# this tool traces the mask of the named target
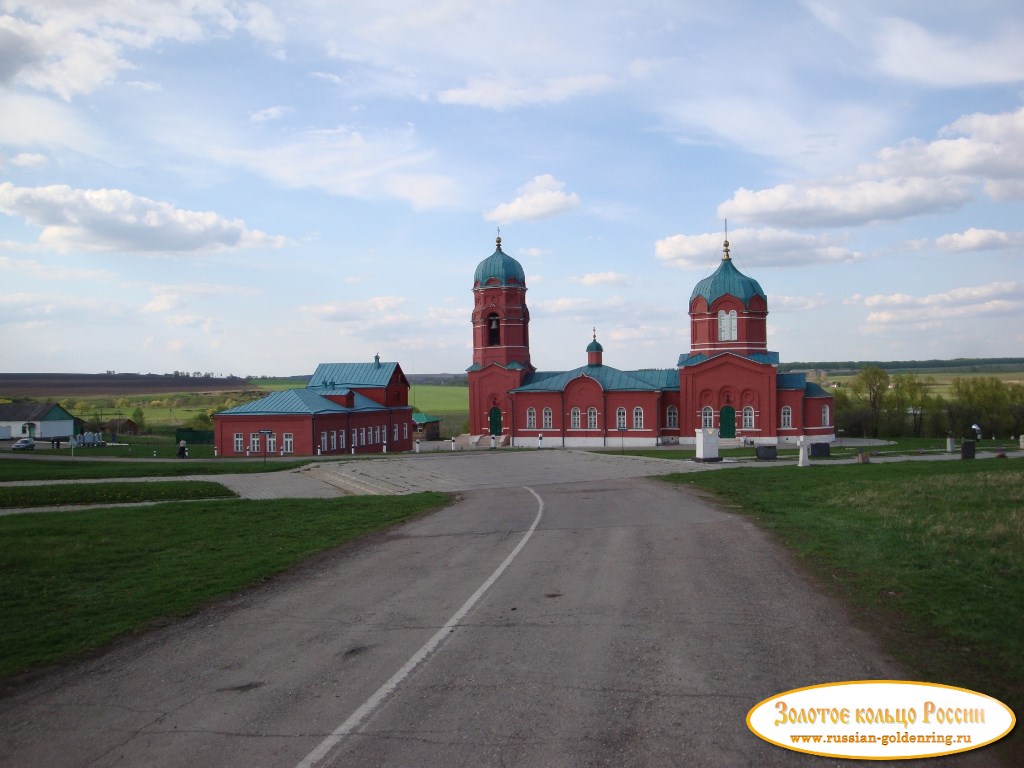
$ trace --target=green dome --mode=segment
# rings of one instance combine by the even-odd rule
[[[705,299],[709,307],[719,298],[725,295],[736,296],[746,307],[754,296],[759,296],[767,302],[767,297],[757,281],[741,273],[732,262],[728,249],[728,241],[725,240],[725,252],[721,263],[717,270],[710,276],[698,282],[690,297],[690,303],[700,295]]]
[[[510,286],[525,287],[525,276],[522,266],[513,258],[504,253],[501,249],[501,239],[499,236],[496,240],[496,249],[494,253],[479,263],[474,274],[474,286],[485,286],[490,279],[498,279],[500,286]]]
[[[587,346],[586,350],[588,353],[595,352],[603,352],[603,348],[601,344],[595,339]]]

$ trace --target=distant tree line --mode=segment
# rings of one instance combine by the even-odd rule
[[[930,371],[935,373],[956,371],[973,372],[996,372],[1002,370],[1019,370],[1024,367],[1024,357],[1007,357],[1005,358],[968,358],[892,361],[842,361],[781,363],[778,368],[780,372],[815,370],[824,370],[833,374],[846,373],[854,373],[869,367],[878,368],[891,373],[898,372],[925,372]]]
[[[891,375],[879,366],[868,366],[861,369],[847,387],[834,390],[835,426],[849,436],[882,437],[971,437],[975,436],[974,425],[978,426],[985,438],[1018,436],[1024,433],[1024,385],[1004,382],[995,377],[954,378],[949,397],[928,392],[932,380],[915,373],[899,373]]]

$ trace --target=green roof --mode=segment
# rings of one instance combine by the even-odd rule
[[[525,276],[522,266],[513,258],[504,253],[501,249],[501,241],[500,236],[497,240],[496,249],[494,253],[479,263],[474,273],[474,286],[485,286],[488,281],[492,279],[498,280],[501,286],[510,286],[525,287]]]
[[[721,262],[717,270],[711,275],[698,282],[693,291],[690,298],[690,303],[700,295],[705,299],[709,307],[718,299],[726,295],[730,295],[740,299],[744,306],[748,306],[751,298],[758,295],[767,302],[767,298],[757,281],[741,273],[735,266],[731,258],[725,257]]]
[[[358,393],[353,393],[353,406],[349,407],[336,403],[313,391],[304,388],[274,392],[267,396],[221,412],[216,415],[308,415],[330,413],[341,413],[371,410],[381,410],[385,407]],[[347,394],[349,390],[337,389],[334,394]]]
[[[775,352],[771,352],[748,354],[745,355],[730,351],[722,351],[711,355],[707,355],[702,353],[682,353],[677,363],[677,367],[687,367],[697,365],[725,354],[730,354],[747,359],[755,363],[777,365],[779,364],[779,353]]]
[[[421,425],[428,423],[437,423],[441,421],[440,417],[431,416],[427,414],[419,412],[414,412],[412,415],[412,419],[416,424]]]
[[[332,393],[339,389],[354,387],[387,387],[398,364],[397,362],[382,362],[376,360],[368,363],[320,363],[306,387]]]
[[[595,380],[605,391],[655,391],[678,387],[678,373],[673,370],[656,370],[624,371],[605,365],[589,365],[563,372],[536,372],[529,376],[523,385],[511,391],[518,392],[541,391],[562,391],[572,381],[582,376]]]

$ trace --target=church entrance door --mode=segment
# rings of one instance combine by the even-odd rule
[[[502,414],[500,408],[494,406],[489,413],[489,422],[490,434],[497,436],[502,434]]]
[[[736,434],[735,409],[731,406],[725,406],[721,409],[720,416],[720,438],[735,438]]]

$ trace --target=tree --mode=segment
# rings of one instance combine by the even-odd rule
[[[890,381],[889,374],[878,366],[867,366],[859,371],[851,383],[851,390],[854,400],[860,403],[869,413],[868,431],[871,437],[878,437],[879,425]]]
[[[976,378],[957,378],[953,380],[952,393],[971,420],[966,426],[971,427],[976,423],[981,429],[982,435],[992,436],[1009,434],[1013,419],[1010,406],[1010,392],[1007,385],[996,377],[978,377]]]
[[[901,437],[908,417],[911,423],[911,432],[914,437],[921,437],[923,415],[929,400],[927,388],[930,383],[913,373],[896,374],[892,377],[889,398],[890,411],[893,423],[898,429],[890,434]]]
[[[136,407],[132,412],[131,416],[131,420],[135,422],[139,434],[140,433],[144,433],[146,429],[145,416],[144,410],[140,407]]]

